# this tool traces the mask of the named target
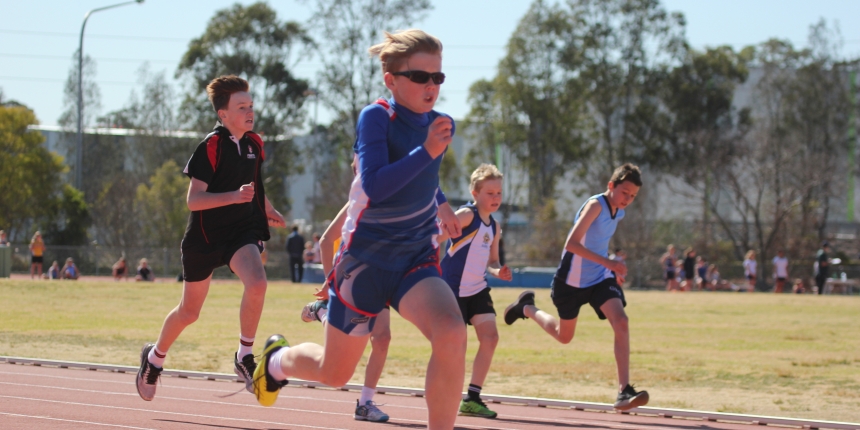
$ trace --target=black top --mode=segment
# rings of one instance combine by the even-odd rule
[[[249,231],[255,232],[260,240],[266,240],[270,238],[265,207],[265,193],[261,173],[261,165],[265,158],[262,139],[253,132],[246,133],[238,142],[234,140],[229,131],[218,123],[213,131],[200,143],[187,163],[183,173],[208,184],[207,193],[218,193],[236,191],[243,185],[254,182],[255,196],[251,202],[224,206],[200,211],[193,211],[190,215],[184,239],[195,242],[216,243],[230,240],[239,234]]]
[[[683,262],[683,267],[685,272],[685,276],[690,277],[691,277],[696,273],[695,266],[695,258],[693,257],[685,257],[684,261]]]
[[[289,255],[294,258],[302,258],[304,250],[305,240],[298,232],[294,231],[288,237],[286,244],[286,250]]]
[[[818,260],[818,272],[820,276],[825,278],[829,276],[829,259],[827,253],[823,249],[818,251],[817,262]]]

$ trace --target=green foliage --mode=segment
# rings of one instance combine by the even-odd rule
[[[150,185],[142,184],[138,185],[136,195],[135,206],[139,212],[146,215],[140,218],[143,229],[144,242],[156,246],[172,247],[181,242],[184,232],[189,213],[185,200],[185,196],[188,186],[188,181],[180,172],[179,166],[172,160],[168,160],[159,168],[149,180]]]
[[[0,107],[0,187],[3,191],[0,195],[0,225],[10,232],[10,238],[14,240],[25,240],[39,225],[48,226],[58,222],[57,217],[65,214],[70,216],[81,215],[86,212],[85,206],[78,206],[78,199],[73,189],[62,184],[61,176],[65,172],[62,157],[50,152],[43,146],[44,138],[40,132],[26,129],[28,125],[37,124],[36,117],[30,109],[21,106],[13,107]],[[85,229],[85,216],[78,219],[67,221],[73,224],[75,229]],[[46,242],[53,243],[55,238],[46,234]]]
[[[67,245],[72,246],[88,244],[87,230],[92,223],[89,207],[84,199],[83,193],[68,184],[61,184],[62,197],[51,206],[54,222],[46,229],[45,237],[50,239],[50,243],[56,245]]]

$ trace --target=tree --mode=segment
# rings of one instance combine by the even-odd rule
[[[188,187],[188,181],[180,172],[179,166],[172,160],[168,160],[161,166],[149,180],[150,185],[140,184],[137,188],[135,204],[139,211],[146,214],[142,219],[143,234],[146,244],[167,247],[172,247],[181,242],[184,232],[189,213],[185,198]]]
[[[406,28],[423,19],[432,8],[430,0],[314,0],[314,13],[309,20],[309,26],[316,38],[313,51],[322,60],[322,67],[317,77],[317,87],[313,91],[316,103],[321,103],[332,112],[335,119],[324,131],[312,123],[314,144],[309,157],[313,162],[314,174],[318,186],[325,189],[344,189],[334,195],[328,193],[311,201],[314,219],[332,219],[342,205],[346,196],[353,175],[351,166],[356,127],[360,110],[380,97],[384,97],[388,92],[383,83],[381,67],[378,59],[370,57],[367,51],[369,47],[382,41],[384,31]],[[449,154],[445,162],[447,166],[457,161]]]
[[[97,65],[90,55],[84,55],[82,67],[82,81],[83,117],[82,126],[87,127],[93,125],[96,118],[101,108],[101,95],[100,88],[95,81],[97,70]],[[67,130],[77,131],[78,83],[78,53],[75,51],[67,79],[64,86],[63,99],[64,110],[57,122]]]
[[[236,74],[248,80],[255,103],[255,130],[264,136],[266,157],[266,184],[269,198],[276,207],[286,207],[287,185],[285,179],[291,173],[301,171],[301,164],[291,139],[278,136],[289,136],[304,122],[304,108],[308,87],[307,81],[296,77],[291,70],[303,55],[312,41],[299,23],[280,21],[274,9],[261,1],[247,6],[236,4],[230,8],[218,10],[210,20],[202,36],[192,40],[178,67],[177,76],[187,78],[188,89],[181,107],[183,115],[180,119],[186,126],[195,130],[208,130],[216,118],[206,97],[205,87],[215,77],[228,74]]]
[[[61,176],[66,170],[61,156],[50,152],[43,146],[44,138],[40,132],[26,129],[29,125],[39,123],[31,109],[21,106],[10,107],[0,106],[0,190],[0,223],[9,233],[10,240],[26,240],[33,230],[44,227],[46,241],[56,244],[55,239],[62,242],[62,238],[54,237],[48,231],[66,231],[70,237],[77,239],[86,228],[86,205],[81,205],[75,190],[62,184]],[[64,224],[63,215],[70,216],[64,227],[49,229],[59,223]]]

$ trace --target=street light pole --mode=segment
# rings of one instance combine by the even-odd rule
[[[82,192],[82,174],[83,144],[82,131],[83,99],[82,82],[83,44],[84,32],[87,21],[91,14],[101,11],[109,9],[134,3],[143,3],[145,0],[133,0],[125,2],[93,9],[86,13],[81,29],[79,42],[78,57],[78,95],[77,106],[77,135],[75,177],[75,187]]]

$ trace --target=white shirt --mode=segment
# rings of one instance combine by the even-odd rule
[[[773,258],[773,264],[776,270],[776,276],[779,278],[787,278],[788,276],[787,268],[788,264],[788,259],[785,257],[777,257],[779,256]]]
[[[745,276],[755,276],[756,274],[756,270],[757,262],[754,260],[747,259],[743,261],[743,266],[745,270]]]

